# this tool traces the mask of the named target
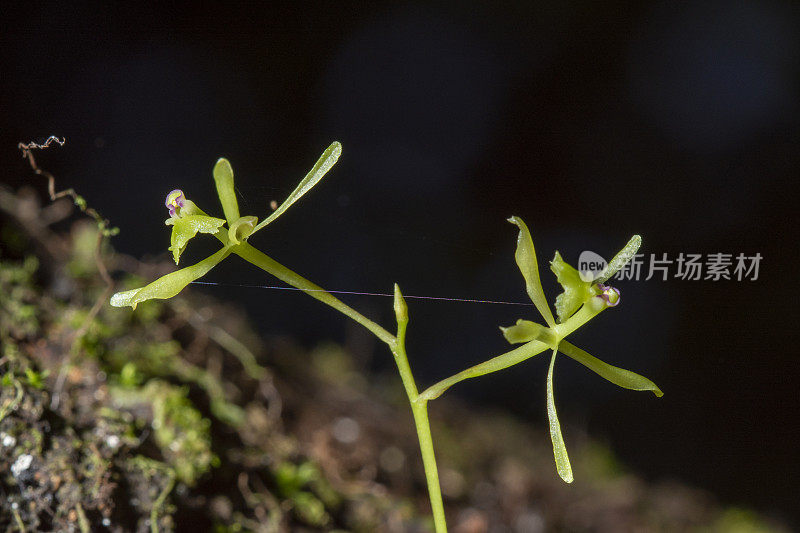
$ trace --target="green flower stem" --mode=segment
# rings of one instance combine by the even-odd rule
[[[422,456],[436,533],[447,533],[447,528],[440,485],[427,409],[427,401],[418,399],[410,402],[417,432],[420,449]]]
[[[286,283],[303,291],[307,294],[339,311],[363,326],[388,345],[393,354],[406,393],[410,404],[417,432],[429,492],[436,533],[446,533],[447,528],[427,409],[427,401],[420,399],[413,375],[408,360],[405,348],[405,333],[407,325],[407,317],[403,320],[398,320],[398,336],[396,337],[380,326],[348,306],[320,287],[272,259],[267,255],[246,243],[242,243],[231,247],[231,251],[251,263]],[[217,235],[220,240],[228,239],[221,229]]]
[[[405,347],[405,338],[408,321],[407,313],[403,320],[398,315],[398,330],[396,347],[391,349],[410,403],[420,446],[435,526],[436,533],[445,533],[447,529],[440,485],[427,409],[427,400],[420,399],[408,360]]]
[[[558,341],[564,338],[585,324],[605,309],[605,306],[598,307],[594,307],[591,302],[587,302],[577,312],[564,322],[556,325],[552,328]]]
[[[366,328],[387,345],[393,349],[396,343],[396,338],[386,330],[344,303],[320,287],[279,263],[247,243],[243,243],[232,247],[232,252],[284,282],[305,292],[310,296],[332,307]]]
[[[408,360],[405,348],[405,341],[408,322],[408,317],[407,310],[396,312],[398,319],[398,328],[394,346],[390,346],[401,377],[404,388],[408,397],[412,402],[416,402],[419,395]],[[396,285],[396,295],[400,292]]]

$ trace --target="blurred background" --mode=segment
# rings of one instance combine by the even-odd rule
[[[624,303],[575,335],[574,342],[603,360],[647,375],[666,392],[662,399],[620,390],[562,356],[556,371],[556,396],[568,443],[583,431],[608,442],[627,467],[650,479],[675,479],[711,490],[726,502],[746,505],[799,524],[796,489],[800,479],[800,446],[797,272],[796,190],[800,167],[800,12],[793,2],[673,2],[444,3],[294,4],[251,7],[179,5],[142,8],[128,4],[3,6],[0,40],[0,155],[7,184],[44,186],[20,156],[16,143],[64,135],[66,146],[37,154],[37,160],[122,229],[112,243],[122,254],[163,259],[169,242],[163,196],[178,187],[208,212],[219,213],[210,172],[218,156],[229,157],[235,171],[242,214],[266,215],[271,200],[282,201],[333,139],[343,142],[343,156],[323,183],[253,241],[258,248],[328,289],[388,293],[396,280],[408,295],[528,302],[523,283],[513,259],[517,230],[504,219],[517,214],[529,224],[542,262],[557,249],[573,264],[584,249],[609,257],[635,233],[644,235],[643,253],[676,260],[680,253],[762,255],[758,279],[690,281],[668,277],[617,282]],[[532,307],[412,299],[408,353],[422,386],[509,349],[496,326],[536,317]],[[244,304],[263,334],[290,334],[307,347],[329,338],[346,344],[363,367],[379,372],[393,364],[382,346],[327,308],[293,292],[235,286],[276,284],[255,268],[232,258],[204,279],[221,285],[196,288]],[[506,408],[539,424],[545,420],[545,357],[452,389],[466,401]],[[344,295],[344,301],[391,327],[391,299]],[[207,255],[216,244],[197,238],[184,256],[187,263]],[[543,266],[543,282],[551,300],[559,292],[553,276]]]

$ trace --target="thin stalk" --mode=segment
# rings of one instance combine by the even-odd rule
[[[408,360],[405,347],[405,339],[408,320],[407,313],[398,313],[398,330],[396,347],[392,350],[398,370],[411,406],[421,451],[435,527],[436,533],[445,533],[447,529],[440,485],[427,409],[427,401],[419,398],[418,392]],[[395,295],[399,294],[398,288]]]
[[[382,341],[392,348],[397,340],[392,334],[371,320],[361,314],[315,284],[274,260],[262,252],[246,243],[242,243],[231,248],[234,253],[284,282],[305,292],[310,296],[332,307],[366,328]]]
[[[607,306],[596,307],[587,301],[574,315],[562,323],[557,325],[552,328],[556,336],[558,342],[585,324],[607,308]]]
[[[408,360],[405,348],[405,335],[408,319],[398,319],[398,333],[396,337],[380,326],[345,304],[317,285],[282,265],[247,243],[232,246],[231,251],[251,263],[288,284],[303,291],[310,296],[332,307],[366,328],[387,345],[392,352],[406,393],[411,407],[419,442],[432,510],[436,533],[447,533],[447,528],[427,409],[427,400],[420,399],[413,375]],[[218,238],[224,242],[225,235],[216,234]]]
[[[411,402],[411,406],[417,432],[426,478],[436,533],[447,533],[447,528],[439,479],[427,409],[427,401],[418,399]]]

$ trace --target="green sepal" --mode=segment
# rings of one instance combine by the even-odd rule
[[[292,205],[318,183],[333,166],[341,155],[342,149],[340,142],[333,142],[323,153],[312,168],[294,190],[280,206],[264,220],[256,226],[253,232],[258,231],[276,219]]]
[[[525,223],[519,217],[513,216],[507,220],[518,226],[519,230],[517,246],[515,253],[515,260],[526,282],[526,289],[530,298],[544,318],[546,323],[552,327],[555,323],[552,313],[549,307],[541,285],[537,258],[531,235]]]
[[[238,244],[253,233],[258,218],[254,216],[244,216],[235,221],[234,223],[229,226],[228,237],[232,244]]]
[[[563,287],[563,292],[557,296],[555,306],[559,323],[562,323],[571,316],[587,301],[596,294],[591,288],[592,283],[582,280],[578,271],[563,260],[557,251],[554,257],[550,264],[550,268],[555,274],[559,283]]]
[[[115,307],[131,306],[134,310],[139,303],[152,299],[167,299],[176,295],[190,283],[203,276],[232,252],[229,247],[225,247],[214,254],[192,266],[181,269],[166,275],[152,282],[144,287],[114,294],[110,300],[110,304]]]
[[[234,185],[234,177],[232,168],[228,160],[224,158],[220,158],[215,165],[213,171],[213,175],[218,195],[227,221],[229,226],[240,218],[238,204],[236,197]]]
[[[191,215],[195,215],[210,216],[196,205],[192,200],[186,199],[185,204],[180,210],[180,217],[183,217]]]
[[[616,367],[594,357],[585,351],[566,341],[562,340],[558,346],[558,350],[575,360],[579,362],[605,379],[621,387],[632,390],[641,391],[651,391],[658,397],[662,397],[663,393],[652,381],[640,375],[630,371]]]
[[[515,325],[508,327],[500,327],[504,337],[510,344],[525,343],[534,340],[538,340],[546,343],[550,341],[552,336],[548,328],[534,322],[521,319],[518,319]]]
[[[618,271],[624,267],[636,254],[642,243],[642,239],[640,235],[634,235],[622,250],[615,255],[600,274],[593,282],[596,283],[603,283],[612,277]]]
[[[547,408],[549,424],[549,428],[554,454],[554,458],[559,476],[567,483],[572,483],[574,478],[570,462],[561,431],[560,424],[557,414],[554,400],[553,385],[553,380],[554,362],[558,351],[554,349],[552,354],[547,377]]]
[[[171,245],[169,249],[173,254],[174,262],[178,265],[180,256],[183,252],[189,240],[193,238],[198,232],[210,234],[216,234],[221,226],[225,224],[225,220],[204,215],[197,214],[171,218],[166,220],[164,224],[173,226],[171,237]]]
[[[507,352],[469,368],[444,380],[430,387],[418,396],[421,401],[430,401],[439,397],[453,385],[466,379],[477,377],[502,370],[508,368],[533,357],[551,348],[546,344],[535,340],[526,343]]]

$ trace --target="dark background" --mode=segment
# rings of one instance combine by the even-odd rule
[[[122,230],[113,242],[119,251],[139,257],[165,257],[168,243],[163,197],[177,186],[206,210],[218,213],[210,171],[218,156],[229,157],[236,172],[242,213],[265,216],[269,200],[282,200],[332,140],[343,142],[343,157],[324,182],[252,243],[327,288],[388,293],[396,280],[407,294],[527,302],[513,256],[517,230],[504,219],[517,214],[529,224],[542,262],[557,249],[572,263],[585,248],[610,256],[635,232],[644,235],[643,253],[742,253],[763,255],[758,281],[619,281],[624,303],[575,335],[575,341],[600,358],[651,377],[667,394],[661,399],[617,389],[566,358],[559,358],[555,390],[568,445],[584,431],[607,441],[625,464],[650,479],[678,479],[713,491],[727,502],[749,505],[797,522],[796,493],[800,481],[798,403],[797,179],[799,174],[800,28],[797,5],[789,2],[582,2],[479,4],[339,4],[246,7],[177,5],[143,8],[126,5],[3,5],[0,41],[0,159],[5,170],[1,179],[15,186],[31,182],[44,191],[16,149],[17,142],[65,135],[68,144],[38,156],[63,187],[72,186]],[[409,355],[421,384],[427,384],[509,349],[496,328],[522,317],[536,320],[533,308],[412,300]],[[309,347],[326,338],[348,343],[364,366],[380,370],[391,364],[384,349],[327,308],[292,292],[224,286],[197,288],[247,305],[254,322],[267,334],[290,334]],[[451,392],[476,403],[503,406],[540,423],[545,419],[546,358],[537,358],[510,370],[460,385]],[[225,284],[274,284],[259,271],[233,257],[205,278]],[[391,299],[350,296],[344,300],[391,327]],[[185,256],[188,263],[215,248],[211,239],[196,239]],[[551,298],[559,291],[546,269],[542,277]]]

